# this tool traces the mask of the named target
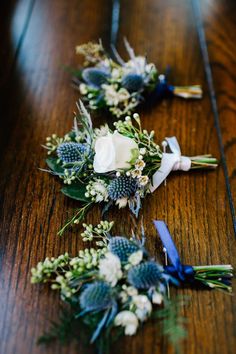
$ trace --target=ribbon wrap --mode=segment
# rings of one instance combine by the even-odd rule
[[[190,282],[194,280],[194,275],[195,273],[193,267],[189,265],[184,265],[182,264],[177,250],[169,231],[164,221],[159,220],[155,220],[154,223],[156,229],[159,234],[160,237],[163,245],[166,250],[169,259],[172,265],[166,266],[164,268],[167,273],[183,282]]]
[[[179,170],[186,171],[190,170],[191,166],[191,160],[190,158],[186,156],[182,156],[181,153],[180,147],[176,137],[170,137],[165,139],[171,151],[171,153],[169,153],[163,152],[161,162],[160,168],[155,172],[152,178],[152,184],[150,187],[150,192],[154,192],[167,177],[171,171],[175,171]]]
[[[174,96],[174,86],[167,84],[167,82],[165,81],[159,81],[155,89],[155,98],[158,99],[162,99],[162,98]]]

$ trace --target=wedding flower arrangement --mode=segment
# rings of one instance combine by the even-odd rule
[[[96,226],[83,224],[85,231],[81,234],[83,241],[95,241],[97,249],[89,248],[79,251],[78,257],[71,257],[66,253],[56,258],[47,258],[32,269],[32,283],[49,283],[52,289],[60,292],[61,299],[70,306],[68,310],[61,319],[61,323],[54,323],[50,332],[45,334],[40,338],[39,343],[48,342],[56,338],[70,340],[73,334],[77,339],[82,332],[82,324],[89,330],[90,342],[97,345],[101,353],[105,354],[105,349],[111,337],[115,338],[122,334],[130,336],[135,335],[142,324],[150,318],[156,318],[161,324],[158,332],[167,336],[172,344],[177,346],[180,339],[185,336],[184,320],[178,314],[178,307],[183,300],[171,300],[169,286],[188,286],[231,291],[232,266],[228,265],[208,266],[188,266],[181,263],[178,253],[167,227],[163,221],[154,221],[155,226],[160,235],[165,251],[171,264],[162,265],[159,260],[153,258],[145,247],[145,237],[143,231],[141,239],[134,235],[129,239],[123,236],[111,236],[112,222],[102,221]]]
[[[186,171],[193,169],[215,169],[218,161],[210,155],[202,155],[191,157],[182,156],[176,137],[165,139],[161,147],[154,141],[154,131],[149,132],[141,128],[139,115],[135,113],[132,118],[128,115],[124,121],[114,122],[114,130],[105,125],[99,128],[93,128],[90,116],[81,101],[79,108],[80,114],[76,116],[73,130],[61,138],[54,134],[47,138],[45,147],[48,151],[49,156],[46,161],[51,173],[62,179],[65,185],[62,189],[62,193],[71,198],[81,201],[83,205],[62,229],[60,233],[69,225],[79,223],[90,207],[96,203],[103,203],[103,212],[108,210],[111,205],[116,205],[120,208],[128,206],[132,213],[137,217],[141,206],[141,200],[156,189],[164,181],[171,171],[179,170]],[[169,153],[165,150],[169,148]]]
[[[167,79],[162,73],[160,76],[154,63],[148,63],[146,57],[142,56],[136,56],[133,50],[125,38],[124,42],[130,59],[126,62],[120,57],[115,48],[113,48],[114,56],[114,61],[105,51],[101,42],[97,43],[90,42],[76,47],[76,53],[85,56],[84,68],[80,70],[73,70],[74,73],[73,84],[80,92],[88,104],[90,109],[95,110],[106,109],[117,118],[131,114],[137,106],[147,98],[151,93],[154,99],[165,97],[178,96],[184,98],[202,98],[202,91],[200,85],[186,86],[173,86],[167,83]]]

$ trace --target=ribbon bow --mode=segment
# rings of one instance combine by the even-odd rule
[[[154,173],[152,180],[152,184],[150,187],[150,192],[154,192],[156,188],[158,188],[161,183],[165,180],[171,171],[178,171],[176,170],[188,171],[191,167],[191,160],[190,158],[185,156],[181,156],[181,152],[180,147],[176,138],[177,137],[172,137],[168,138],[165,138],[165,140],[169,146],[171,153],[169,153],[163,152],[161,162],[160,168]]]
[[[159,235],[161,239],[162,243],[166,250],[168,257],[172,264],[169,266],[165,266],[164,268],[166,272],[182,281],[183,282],[190,281],[194,280],[194,271],[193,267],[188,265],[184,265],[181,263],[179,255],[165,222],[160,220],[156,220],[155,219],[154,224]]]

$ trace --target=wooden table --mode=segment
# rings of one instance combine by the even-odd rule
[[[8,0],[1,6],[2,18],[0,26],[1,48],[1,130],[1,229],[0,236],[1,271],[0,354],[94,353],[93,349],[85,348],[74,343],[64,348],[57,344],[48,348],[36,346],[36,339],[49,325],[49,319],[57,319],[59,304],[58,294],[45,287],[30,285],[30,268],[47,256],[58,255],[67,251],[74,256],[83,245],[78,235],[80,227],[68,231],[62,239],[55,234],[67,218],[67,210],[71,213],[76,204],[62,195],[58,181],[49,175],[39,171],[37,167],[44,167],[44,151],[41,146],[44,142],[45,137],[55,132],[62,135],[71,128],[73,112],[78,95],[70,86],[68,73],[63,70],[63,64],[74,66],[81,64],[83,60],[75,55],[74,48],[77,44],[102,38],[104,45],[109,47],[111,24],[112,0]],[[142,212],[148,239],[147,246],[154,255],[161,245],[151,223],[154,218],[164,219],[168,224],[184,262],[188,264],[207,264],[230,263],[236,266],[235,212],[234,207],[236,196],[236,100],[236,2],[232,0],[188,0],[122,0],[118,38],[118,50],[125,56],[123,37],[127,37],[137,53],[147,53],[149,60],[156,63],[162,73],[168,64],[172,69],[171,77],[174,84],[203,84],[204,96],[202,100],[189,102],[179,99],[164,101],[142,114],[143,127],[156,130],[160,142],[165,136],[176,135],[181,143],[182,152],[191,155],[210,152],[220,158],[220,166],[216,172],[180,173],[168,178],[167,187],[163,186],[144,203]],[[236,350],[236,298],[217,292],[184,290],[179,292],[191,295],[190,304],[183,310],[189,321],[187,328],[190,334],[183,346],[183,354],[233,354]],[[158,336],[158,325],[148,322],[135,338],[124,338],[115,345],[113,353],[145,354],[174,353],[166,340]],[[125,209],[118,214],[114,210],[110,217],[118,221],[116,231],[128,233],[132,224]],[[99,208],[88,216],[89,221],[96,223],[99,219]],[[209,64],[204,45],[204,34],[206,39],[209,58]]]

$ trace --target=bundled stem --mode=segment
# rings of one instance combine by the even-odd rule
[[[230,292],[232,292],[231,282],[230,280],[233,276],[233,267],[230,265],[212,265],[208,266],[194,266],[193,268],[195,272],[195,277],[194,275],[195,280],[199,281],[200,282],[204,285],[208,287],[213,288],[224,290]]]
[[[202,97],[202,89],[200,85],[194,85],[190,86],[175,86],[173,92],[174,95],[180,97],[187,99],[192,98],[197,99],[201,99]]]
[[[200,155],[198,156],[190,157],[191,161],[191,169],[215,169],[218,165],[218,160],[211,155],[207,154],[209,155]]]

